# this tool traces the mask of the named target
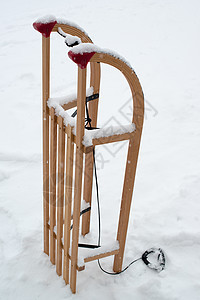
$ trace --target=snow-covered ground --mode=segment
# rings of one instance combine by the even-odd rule
[[[200,299],[200,172],[200,117],[200,86],[199,73],[200,67],[199,52],[200,4],[198,0],[182,1],[162,0],[88,1],[40,0],[30,1],[21,0],[17,1],[4,1],[1,6],[0,60],[1,64],[0,97],[1,101],[0,122],[0,300],[21,299],[103,299],[172,300]],[[115,50],[129,61],[137,73],[144,91],[146,102],[146,112],[126,248],[124,266],[152,246],[161,247],[166,255],[166,269],[160,273],[150,270],[140,261],[133,265],[124,273],[118,276],[109,276],[101,272],[96,262],[87,263],[85,271],[78,274],[78,293],[73,296],[61,277],[56,276],[55,267],[50,264],[49,258],[42,253],[42,185],[41,134],[41,36],[31,27],[36,18],[47,14],[52,14],[77,23],[87,31],[95,43],[101,47]],[[118,144],[97,148],[97,160],[101,202],[102,226],[102,244],[115,238],[127,146],[126,142],[121,149]],[[123,77],[111,68],[103,66],[99,120],[99,126],[110,124],[127,124],[125,113],[129,113],[131,103],[129,90]],[[72,93],[76,88],[76,65],[68,59],[66,47],[62,38],[54,33],[52,43],[52,80],[51,97],[57,97]],[[91,238],[95,244],[97,240],[97,220],[95,198],[94,194]],[[102,259],[102,264],[107,271],[112,271],[112,258]]]

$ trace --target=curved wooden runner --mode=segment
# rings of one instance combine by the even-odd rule
[[[121,271],[128,225],[134,183],[141,136],[143,123],[144,111],[144,101],[142,89],[138,79],[134,72],[125,62],[106,53],[97,53],[91,58],[91,62],[108,64],[120,70],[124,75],[128,82],[133,98],[133,116],[132,121],[136,126],[136,130],[129,140],[129,144],[126,167],[124,182],[121,205],[117,237],[119,244],[119,250],[115,255],[113,270],[117,272]],[[76,145],[77,149],[76,154],[75,189],[74,205],[73,228],[72,249],[71,264],[72,262],[71,271],[71,277],[70,286],[73,293],[76,293],[76,269],[78,254],[79,222],[80,224],[80,207],[82,183],[82,158],[83,156],[82,143],[84,132],[84,117],[85,119],[84,103],[86,87],[85,83],[86,69],[83,70],[78,68],[78,93],[77,109],[80,113],[77,117]],[[89,217],[87,220],[87,224],[89,224]],[[96,259],[100,258],[98,255]],[[107,142],[109,142],[108,138]],[[88,228],[86,230],[87,233]]]

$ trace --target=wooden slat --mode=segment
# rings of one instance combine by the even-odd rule
[[[77,106],[77,99],[73,100],[73,101],[63,105],[62,106],[63,109],[66,110],[73,108]]]
[[[58,147],[58,180],[57,201],[57,253],[56,270],[59,277],[62,273],[62,247],[63,227],[63,215],[64,195],[64,171],[65,151],[65,134],[63,126],[63,121],[62,117],[59,117],[59,126]]]
[[[78,266],[77,264],[76,269],[76,270],[80,272],[81,271],[85,270],[85,265],[83,266]]]
[[[86,69],[78,68],[78,88],[77,97],[78,101],[77,106],[77,116],[76,139],[76,150],[75,173],[75,183],[74,198],[73,221],[72,243],[71,266],[71,271],[70,286],[72,293],[76,293],[76,279],[77,277],[76,270],[78,251],[79,228],[80,222],[80,212],[81,202],[82,180],[83,160],[82,141],[84,132],[85,114],[85,109],[86,87]]]
[[[66,170],[65,191],[65,212],[64,233],[64,256],[63,273],[63,277],[67,285],[69,282],[69,259],[70,237],[71,216],[72,191],[73,175],[73,165],[74,149],[74,145],[72,141],[72,129],[70,125],[68,125],[67,128],[67,145],[66,166]]]
[[[96,139],[93,139],[93,145],[99,145],[111,143],[116,142],[127,140],[128,140],[136,133],[134,132],[130,133],[126,133],[117,135],[113,135],[108,137],[104,137]]]
[[[93,152],[92,154],[93,146],[91,150],[91,147],[87,153],[85,147],[84,152],[85,154],[86,152],[85,159],[84,182],[83,198],[90,206],[91,207],[92,194],[93,172]],[[99,94],[100,86],[100,64],[96,63],[92,63],[94,64],[91,64],[91,73],[90,84],[94,89],[94,94]],[[89,115],[92,121],[91,123],[92,127],[96,127],[97,125],[97,121],[98,105],[99,99],[96,100],[98,101],[91,101],[89,104]],[[82,216],[82,235],[87,235],[85,234],[89,233],[90,227],[90,219],[91,211],[88,212]]]
[[[87,147],[83,145],[82,146],[83,152],[86,153],[90,153],[93,149],[94,146],[106,144],[127,140],[128,140],[134,136],[135,135],[135,131],[134,131],[130,133],[126,133],[104,137],[96,138],[92,140],[93,146],[89,146]],[[76,143],[76,136],[73,137],[74,143]]]
[[[87,204],[88,202],[91,208],[92,192],[93,174],[93,152],[91,151],[85,155],[85,162],[84,181],[84,185],[83,198]],[[90,230],[90,220],[91,210],[89,210],[89,211],[82,215],[82,235],[85,236]]]
[[[98,255],[88,257],[84,258],[84,262],[86,263],[89,262],[99,259],[104,258],[109,256],[118,254],[119,252],[119,250],[112,250],[114,251],[110,251],[103,253],[102,253]]]
[[[120,249],[119,253],[115,256],[113,270],[116,272],[120,272],[122,268],[123,258],[124,252],[127,233],[129,217],[133,191],[136,170],[138,154],[139,151],[140,137],[138,133],[136,133],[136,135],[130,140],[129,145],[127,159],[125,175],[124,180],[124,184],[123,188],[121,205],[120,212],[119,222],[118,227],[117,240],[119,241]]]
[[[49,232],[47,228],[47,225],[49,221],[49,114],[47,105],[47,101],[49,97],[50,85],[50,38],[46,38],[42,37],[42,79],[43,101],[43,210],[44,218],[43,216],[44,222],[44,252],[49,256]]]
[[[54,227],[56,224],[56,167],[57,147],[57,123],[55,119],[55,112],[54,108],[50,109],[51,122],[51,126],[50,145],[50,259],[53,265],[54,263],[55,265],[55,242],[54,231]]]
[[[104,258],[109,256],[116,255],[119,253],[119,249],[115,249],[117,250],[108,251],[103,253],[101,253],[97,255],[89,256],[84,258],[84,263],[90,262],[93,261]],[[77,270],[78,268],[80,272],[81,271],[85,269],[85,268],[84,264],[83,266],[78,266],[77,264]],[[71,257],[72,256],[68,255],[69,259],[71,259]]]

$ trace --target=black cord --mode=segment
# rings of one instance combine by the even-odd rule
[[[93,154],[94,170],[95,179],[96,187],[97,200],[98,216],[98,246],[100,246],[101,234],[101,224],[100,209],[99,193],[98,183],[97,172],[96,165],[95,154],[95,150],[93,147]]]
[[[65,44],[69,47],[73,47],[77,45],[79,45],[79,41],[75,41],[74,43],[70,44],[67,42],[67,33],[66,35],[63,31],[61,32],[60,33],[59,28],[62,30],[59,26],[58,30],[57,31],[58,34],[65,38]]]
[[[63,37],[66,38],[66,35],[65,35],[58,30],[57,29],[57,33]]]
[[[122,273],[128,269],[133,263],[137,262],[137,261],[142,259],[142,257],[139,258],[133,261],[122,270],[123,271],[117,272],[109,272],[103,269],[100,263],[100,260],[98,260],[98,263],[99,267],[101,270],[102,271],[107,274],[110,275],[118,275]]]
[[[100,247],[101,231],[101,226],[100,209],[99,192],[98,183],[97,172],[95,156],[95,150],[93,147],[93,157],[94,173],[95,177],[96,191],[97,196],[98,218],[98,247]],[[92,120],[91,119],[89,116],[89,112],[87,102],[87,100],[85,105],[86,111],[86,117],[85,121],[86,123],[85,128],[87,129],[92,128],[91,123]],[[89,125],[89,127],[86,126]]]

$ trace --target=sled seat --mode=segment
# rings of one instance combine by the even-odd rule
[[[94,146],[99,145],[126,140],[130,139],[134,133],[135,129],[135,125],[136,124],[132,123],[127,125],[113,126],[109,126],[101,128],[90,130],[85,129],[83,138],[82,142],[83,146],[83,152],[88,153],[92,150]],[[55,98],[49,98],[48,102],[48,106],[50,110],[50,115],[57,115],[57,125],[59,122],[59,115],[63,120],[63,130],[67,132],[67,126],[69,125],[73,127],[72,132],[72,140],[76,145],[76,123],[75,119],[68,114],[67,110],[76,106],[77,104],[77,100],[73,94],[71,96]],[[92,96],[92,92],[93,88],[90,87],[86,93],[87,97]]]

